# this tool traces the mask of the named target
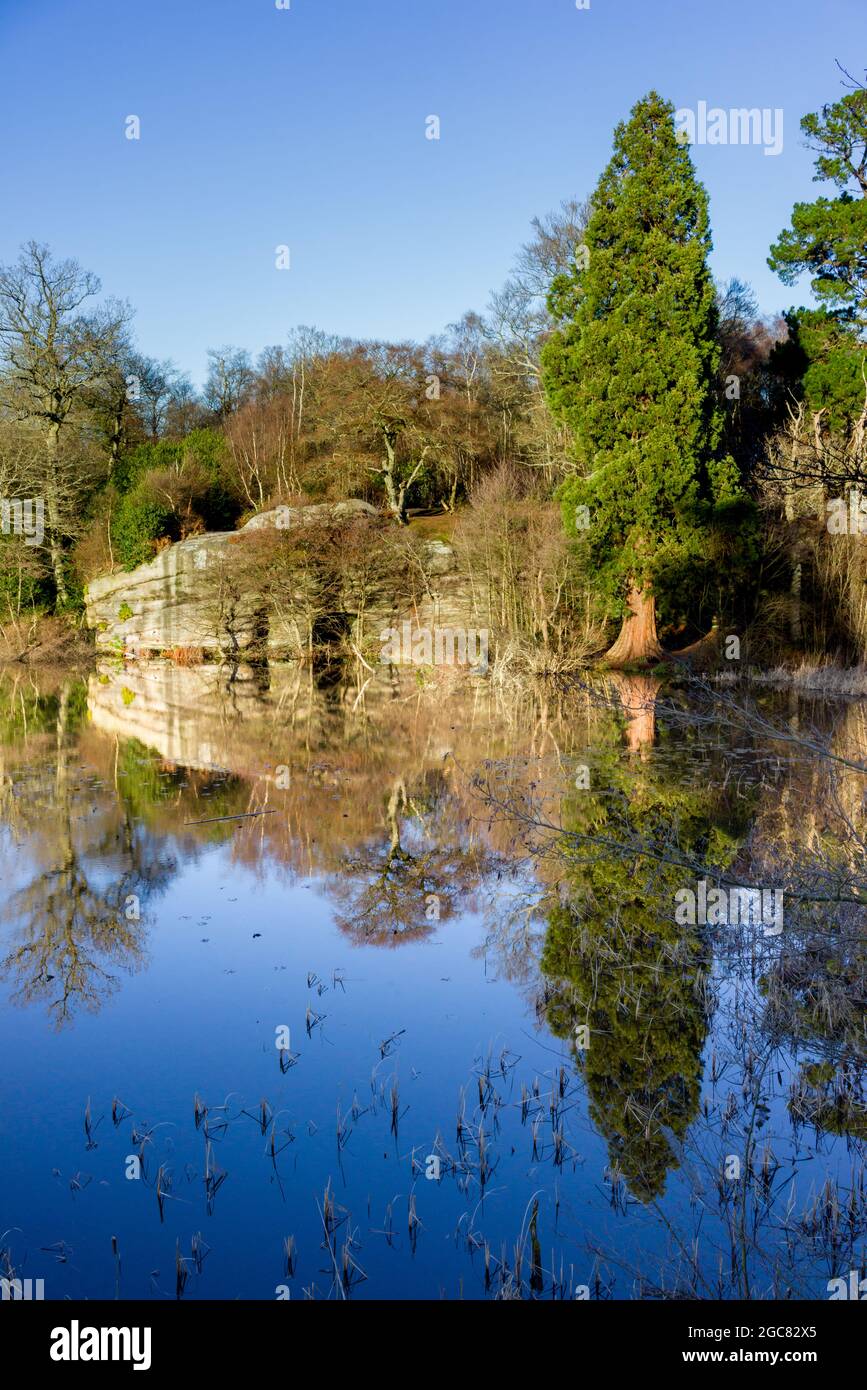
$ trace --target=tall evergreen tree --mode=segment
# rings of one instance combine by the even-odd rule
[[[623,615],[622,631],[608,654],[610,663],[628,665],[661,655],[657,634],[656,594],[668,584],[680,584],[706,548],[704,534],[714,507],[738,493],[737,471],[731,460],[717,458],[723,416],[713,387],[719,356],[714,286],[706,262],[711,243],[706,192],[697,180],[687,149],[675,132],[672,105],[652,91],[616,129],[613,155],[593,195],[586,236],[569,270],[553,280],[548,303],[558,325],[543,352],[543,378],[550,407],[573,430],[576,473],[561,490],[566,524],[586,545],[610,612]]]
[[[839,193],[835,198],[821,197],[811,203],[795,204],[791,228],[784,230],[771,250],[768,264],[790,286],[803,274],[808,272],[815,297],[842,323],[851,325],[856,331],[867,332],[867,88],[860,87],[816,113],[807,114],[800,123],[808,144],[817,153],[814,180],[834,183]]]
[[[784,389],[802,396],[816,419],[821,411],[825,427],[837,435],[863,431],[867,361],[867,89],[859,86],[836,102],[802,118],[801,127],[809,146],[817,153],[814,180],[836,184],[837,196],[794,205],[790,228],[783,231],[772,248],[768,263],[786,285],[793,285],[807,273],[820,309],[791,308],[786,316],[789,330],[788,340],[777,347],[770,365]]]

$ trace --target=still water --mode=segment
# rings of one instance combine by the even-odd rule
[[[106,666],[83,679],[7,676],[0,683],[0,1275],[44,1280],[46,1299],[828,1297],[828,1281],[865,1267],[865,965],[863,908],[867,714],[860,704],[816,706],[769,696],[745,719],[725,699],[697,705],[639,678],[549,695],[499,693],[485,680],[446,686],[408,679],[323,688],[296,667],[240,670]],[[676,921],[676,904],[701,884],[753,885],[785,894],[781,930],[750,915]]]

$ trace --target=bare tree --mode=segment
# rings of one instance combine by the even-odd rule
[[[173,376],[170,389],[170,397],[166,407],[164,428],[167,435],[176,438],[183,438],[193,430],[208,423],[207,409],[200,399],[192,382],[187,374],[178,372]]]
[[[118,336],[116,355],[106,363],[105,370],[87,396],[87,404],[98,422],[108,447],[108,479],[113,479],[118,462],[132,440],[140,437],[141,421],[137,403],[140,398],[137,387],[138,377],[138,358],[127,335],[123,333]]]
[[[119,358],[130,313],[127,306],[111,301],[87,314],[81,307],[100,292],[100,280],[73,260],[55,260],[47,247],[31,240],[23,249],[17,264],[0,267],[0,360],[4,370],[0,382],[0,404],[17,418],[35,423],[41,434],[41,448],[34,472],[34,482],[43,488],[47,517],[46,535],[58,601],[63,606],[68,599],[63,560],[64,544],[76,531],[88,475],[65,445],[65,431]]]
[[[204,391],[205,403],[223,422],[252,396],[255,378],[249,355],[246,350],[228,346],[212,349],[208,353],[209,368]]]
[[[169,408],[173,399],[178,372],[171,360],[159,361],[150,357],[136,354],[131,360],[130,369],[132,380],[131,386],[133,397],[137,402],[147,430],[152,440],[156,440],[164,431]]]
[[[552,480],[562,470],[569,443],[569,436],[552,417],[540,383],[540,352],[553,326],[546,300],[554,276],[567,268],[583,244],[590,211],[588,202],[573,198],[564,200],[557,210],[532,221],[534,236],[522,246],[515,259],[513,271],[501,289],[491,296],[484,322],[489,351],[489,369],[498,387],[504,439],[503,459],[518,454]]]
[[[489,335],[503,351],[502,369],[536,382],[540,374],[539,353],[552,325],[547,306],[547,294],[554,276],[567,268],[583,238],[589,217],[589,203],[573,198],[563,201],[557,210],[532,221],[534,237],[522,246],[515,259],[513,272],[501,290],[493,295],[489,304],[487,322]]]

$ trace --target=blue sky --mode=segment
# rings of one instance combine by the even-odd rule
[[[692,153],[711,200],[715,275],[737,274],[753,283],[765,313],[809,296],[783,287],[765,266],[768,245],[787,222],[794,201],[816,196],[810,153],[802,147],[798,119],[842,92],[835,57],[856,72],[867,64],[866,0],[594,0],[585,12],[571,0],[292,0],[288,11],[261,0],[0,0],[2,162],[1,260],[13,259],[21,242],[33,236],[98,273],[105,291],[131,300],[140,347],[203,378],[207,347],[232,342],[257,352],[301,322],[356,336],[422,339],[485,301],[505,277],[533,216],[591,191],[609,155],[613,127],[652,86],[678,106],[783,108],[785,144],[778,158],[755,146],[700,146]],[[273,250],[282,243],[291,247],[291,270],[276,271]],[[129,114],[141,118],[141,140],[124,138]],[[441,120],[441,140],[425,139],[426,116]]]

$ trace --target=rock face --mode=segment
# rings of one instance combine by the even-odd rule
[[[297,657],[306,649],[310,618],[288,600],[275,601],[257,589],[255,554],[256,537],[269,530],[285,531],[324,522],[345,522],[358,517],[377,517],[376,510],[363,501],[353,500],[332,506],[282,507],[259,514],[238,531],[196,536],[167,547],[149,562],[129,572],[119,572],[90,581],[85,597],[88,626],[95,631],[98,649],[120,656],[141,658],[186,650],[226,656]],[[410,622],[414,628],[477,628],[483,619],[477,590],[459,573],[453,549],[442,541],[427,541],[421,549],[419,566],[407,562],[407,583],[400,596],[382,590],[366,594],[360,619],[358,601],[345,595],[330,630],[347,634],[369,651],[383,629]]]
[[[273,782],[291,751],[309,766],[308,749],[345,748],[354,767],[365,768],[352,755],[357,729],[355,718],[363,697],[360,718],[382,711],[391,722],[396,692],[403,697],[418,696],[419,688],[410,671],[394,673],[384,668],[370,681],[362,668],[355,683],[341,686],[337,702],[317,686],[306,669],[297,663],[270,663],[267,670],[240,665],[230,671],[213,663],[190,667],[159,660],[126,665],[120,670],[117,662],[105,661],[89,676],[87,706],[92,726],[112,738],[135,739],[175,766],[202,771],[230,771],[233,775]],[[441,716],[446,728],[441,746],[434,743],[427,751],[440,762],[447,747],[448,717]],[[435,707],[439,706],[441,685],[429,686],[427,701]]]
[[[95,629],[97,647],[132,656],[144,655],[186,647],[213,650],[221,646],[214,619],[204,596],[204,575],[209,566],[221,563],[229,545],[235,538],[234,533],[213,533],[183,541],[162,551],[151,561],[130,572],[119,572],[91,581],[85,595],[88,627]]]
[[[283,762],[287,741],[284,721],[274,716],[281,708],[302,709],[309,717],[310,675],[296,664],[276,663],[270,667],[267,690],[252,668],[239,666],[230,679],[215,663],[184,668],[162,660],[116,669],[116,663],[105,663],[89,677],[88,710],[93,726],[113,737],[136,739],[174,765],[205,771],[221,768],[242,776],[274,776],[269,770]]]
[[[316,521],[330,520],[341,522],[365,515],[374,519],[378,514],[374,507],[360,499],[350,499],[333,505],[325,504],[315,504],[300,508],[292,508],[284,506],[262,512],[253,517],[240,530],[239,535],[251,531],[273,528],[286,529],[303,526]]]

